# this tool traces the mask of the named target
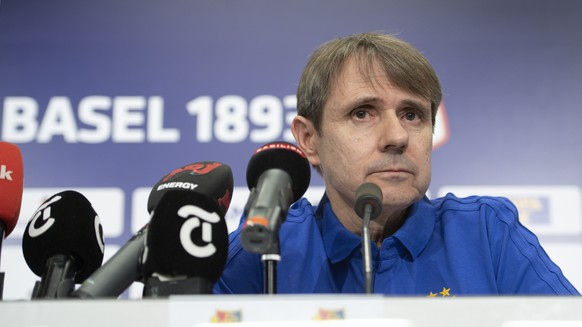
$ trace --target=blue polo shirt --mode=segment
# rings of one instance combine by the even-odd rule
[[[374,277],[373,292],[390,295],[452,296],[465,295],[518,294],[579,294],[541,247],[537,238],[519,222],[516,207],[506,198],[482,197],[459,198],[449,194],[442,198],[431,200],[425,198],[412,206],[404,223],[398,231],[383,241],[380,249],[372,241],[372,253]],[[280,231],[280,251],[282,259],[277,266],[277,293],[363,293],[364,278],[362,266],[361,237],[347,230],[338,220],[332,210],[328,199],[325,195],[316,209],[304,198],[291,207]],[[263,293],[263,266],[259,255],[246,252],[240,243],[240,228],[230,234],[229,254],[225,270],[214,289],[214,293],[233,293],[238,294]]]

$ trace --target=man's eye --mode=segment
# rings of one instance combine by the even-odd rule
[[[368,115],[367,111],[363,110],[357,110],[359,111],[355,111],[353,115],[357,118],[360,119],[365,119]]]
[[[410,121],[417,119],[418,115],[414,112],[408,112],[405,114],[405,118]]]

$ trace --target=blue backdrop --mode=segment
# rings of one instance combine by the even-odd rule
[[[64,189],[77,189],[93,202],[105,228],[107,258],[149,219],[144,203],[152,185],[169,171],[191,162],[213,160],[224,162],[232,167],[237,187],[229,215],[229,228],[233,228],[246,198],[245,170],[249,157],[256,147],[274,140],[290,140],[289,123],[295,112],[295,92],[300,74],[309,54],[320,44],[335,37],[366,31],[380,31],[396,34],[423,51],[437,70],[445,93],[433,157],[433,178],[429,193],[432,198],[451,190],[459,194],[487,194],[508,196],[518,204],[523,222],[539,236],[544,246],[578,288],[582,289],[582,214],[581,203],[582,175],[582,128],[582,2],[574,0],[554,2],[538,0],[488,1],[331,1],[179,1],[138,1],[4,0],[0,2],[0,140],[17,144],[22,151],[25,168],[25,193],[19,227],[8,237],[1,267],[7,275],[5,298],[29,298],[35,278],[24,264],[20,247],[24,225],[45,197]],[[322,179],[313,172],[314,199],[321,190]]]

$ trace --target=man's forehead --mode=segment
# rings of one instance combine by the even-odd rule
[[[352,57],[344,62],[338,73],[333,79],[330,85],[330,98],[339,95],[349,95],[349,93],[357,93],[359,89],[370,88],[380,91],[398,90],[408,94],[412,97],[430,105],[430,101],[418,94],[413,93],[405,89],[398,86],[380,63],[376,59],[372,62],[368,62],[358,59]]]
[[[347,59],[331,81],[329,92],[330,97],[341,93],[345,95],[346,92],[356,91],[358,87],[371,87],[375,89],[380,89],[385,91],[398,90],[408,94],[419,102],[425,103],[430,108],[430,99],[423,95],[413,92],[409,89],[399,86],[387,70],[381,63],[379,59],[375,58],[368,59],[362,55],[358,56],[353,56]]]
[[[360,58],[349,57],[343,64],[334,77],[331,82],[330,89],[333,93],[333,89],[340,89],[344,88],[350,83],[352,87],[363,86],[371,86],[375,87],[380,86],[385,86],[396,87],[395,83],[393,83],[391,76],[385,70],[381,64],[376,60],[369,62]]]

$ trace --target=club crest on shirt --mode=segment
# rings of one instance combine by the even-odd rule
[[[455,295],[451,294],[450,288],[443,287],[441,291],[432,292],[431,290],[427,296],[428,297],[455,297]]]

